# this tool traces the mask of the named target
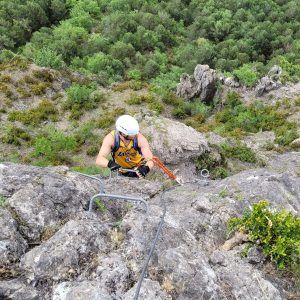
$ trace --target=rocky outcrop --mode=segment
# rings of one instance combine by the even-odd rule
[[[296,288],[275,273],[267,274],[262,267],[265,258],[259,257],[259,253],[253,252],[250,258],[241,258],[240,253],[244,246],[241,242],[233,244],[226,251],[223,246],[227,238],[227,220],[233,216],[239,216],[254,203],[262,199],[269,199],[274,209],[284,207],[298,215],[300,208],[300,180],[296,166],[300,164],[300,156],[293,156],[294,169],[284,171],[268,169],[260,169],[245,171],[220,181],[209,181],[208,185],[199,180],[180,186],[170,188],[161,199],[162,182],[157,181],[141,180],[125,178],[103,179],[106,192],[138,196],[148,200],[149,209],[146,215],[139,205],[117,204],[111,200],[103,201],[107,209],[105,213],[95,210],[85,213],[81,203],[98,191],[98,183],[90,179],[71,172],[66,168],[40,168],[10,164],[0,164],[1,194],[7,196],[6,212],[0,216],[12,224],[13,235],[8,240],[18,238],[18,246],[11,249],[22,249],[13,253],[22,276],[15,275],[14,279],[0,280],[0,298],[61,300],[74,299],[86,300],[91,299],[133,299],[143,264],[157,230],[163,211],[162,200],[167,207],[163,228],[148,267],[147,276],[143,281],[139,299],[187,299],[191,300],[208,299],[288,299],[287,295],[297,297]],[[62,197],[67,205],[63,206],[57,201],[60,212],[66,219],[51,237],[27,248],[26,244],[30,239],[29,229],[36,230],[38,224],[28,222],[28,231],[22,231],[22,219],[17,216],[22,213],[11,200],[23,190],[24,195],[27,187],[31,192],[36,186],[36,192],[27,193],[24,199],[29,202],[39,198],[40,202],[32,213],[38,216],[48,207],[48,200]],[[52,222],[60,222],[60,218],[56,218],[56,209],[48,209]],[[54,186],[72,188],[73,193],[65,194]],[[47,174],[47,181],[53,188],[47,190],[44,179]],[[13,208],[14,213],[10,215],[8,211]],[[77,214],[71,213],[76,206]]]
[[[186,162],[210,150],[209,149],[207,142],[203,134],[199,133],[194,129],[182,123],[165,118],[146,117],[141,123],[142,131],[149,139],[150,145],[153,153],[166,163],[173,164],[175,165],[184,162]]]
[[[183,74],[180,79],[180,83],[177,86],[177,95],[187,100],[190,100],[199,97],[200,101],[207,102],[211,102],[215,94],[216,90],[216,82],[217,78],[215,70],[210,69],[208,65],[196,65],[194,72],[193,77],[191,77],[187,74]]]
[[[28,247],[26,241],[18,231],[17,222],[13,218],[10,212],[6,209],[0,207],[0,265],[4,265],[13,262],[17,261],[25,252]]]
[[[277,89],[281,86],[280,77],[282,70],[280,66],[274,65],[270,70],[266,76],[260,79],[260,80],[255,88],[256,94],[258,96],[262,96],[263,94],[275,89]]]

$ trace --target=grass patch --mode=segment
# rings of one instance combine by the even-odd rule
[[[94,175],[107,176],[110,174],[110,170],[107,168],[102,168],[95,166],[75,166],[70,168],[72,169],[70,170],[75,171],[81,173],[83,173],[89,175]]]

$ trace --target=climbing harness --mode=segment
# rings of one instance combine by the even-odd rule
[[[201,170],[200,174],[203,179],[197,179],[193,181],[185,182],[182,181],[171,172],[158,158],[154,157],[153,159],[154,163],[158,165],[170,178],[176,180],[177,184],[163,191],[160,197],[160,205],[162,209],[162,213],[160,217],[160,221],[157,228],[155,236],[152,242],[147,255],[144,261],[141,273],[139,277],[135,294],[133,299],[138,300],[141,287],[147,271],[150,260],[152,256],[162,229],[164,223],[164,219],[167,211],[166,203],[164,198],[166,193],[178,187],[183,185],[194,184],[200,185],[201,182],[205,186],[209,184],[208,180],[209,178],[209,172],[206,168]],[[106,194],[104,190],[104,185],[101,179],[97,177],[77,172],[75,173],[100,181],[100,193],[95,195],[90,199],[89,206],[89,212],[93,211],[92,210],[93,204],[96,198],[105,197],[109,200],[119,200],[136,202],[144,204],[146,214],[148,214],[148,206],[147,202],[143,199],[138,197],[134,197],[121,195],[110,194]],[[138,170],[128,169],[124,169],[124,171],[136,172]]]

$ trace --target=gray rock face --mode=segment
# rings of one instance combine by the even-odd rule
[[[43,231],[47,228],[56,226],[78,214],[78,210],[82,210],[82,206],[97,190],[97,182],[89,179],[82,178],[78,181],[79,175],[73,173],[66,177],[68,168],[41,168],[9,164],[0,164],[0,193],[8,198],[8,205],[20,221],[18,226],[26,238],[32,241],[38,241]]]
[[[193,128],[179,122],[173,121],[166,118],[154,118],[148,117],[141,125],[146,136],[149,137],[151,148],[154,154],[160,158],[163,162],[171,164],[178,164],[190,160],[190,159],[200,155],[209,150],[206,139],[205,139],[204,135],[198,132]]]
[[[65,282],[61,283],[55,287],[53,293],[52,300],[75,300],[73,299],[80,300],[110,300],[112,299],[109,293],[97,281],[83,281],[81,282]]]
[[[206,185],[200,180],[165,191],[163,200],[166,206],[164,224],[143,282],[141,287],[139,299],[178,299],[183,300],[206,299],[286,299],[287,293],[296,296],[295,288],[286,291],[287,285],[281,278],[271,274],[266,274],[262,266],[264,258],[257,252],[249,253],[249,258],[241,258],[239,252],[244,245],[234,245],[227,252],[222,247],[227,237],[227,220],[233,216],[239,216],[254,203],[262,199],[269,199],[273,208],[284,207],[298,215],[300,208],[300,179],[295,168],[284,172],[270,168],[245,171],[223,180],[211,181]],[[109,181],[104,179],[106,192],[146,197],[150,209],[146,215],[139,206],[124,204],[114,207],[110,214],[95,211],[89,213],[78,210],[51,238],[32,248],[26,253],[17,250],[12,252],[22,273],[22,277],[0,282],[0,298],[21,300],[26,299],[30,300],[43,299],[47,300],[102,299],[128,300],[133,299],[144,262],[160,222],[163,210],[160,183],[143,180],[131,180],[127,178],[115,178]],[[95,187],[85,178],[69,172],[60,173],[62,169],[48,168],[36,168],[10,164],[1,164],[0,169],[1,191],[8,199],[8,207],[11,200],[23,190],[28,208],[45,189],[37,179],[43,179],[48,174],[48,181],[67,188],[73,187],[73,195],[63,197],[64,193],[53,183],[44,195],[51,195],[51,199],[64,198],[74,210],[82,200],[78,195],[89,195],[93,189],[97,192],[97,182]],[[20,231],[19,220],[12,221],[7,209],[2,209],[3,232],[12,230],[13,235],[7,239],[15,239],[22,234],[26,239],[29,233]],[[276,157],[283,160],[286,165],[294,165],[300,162],[300,156]],[[113,222],[117,219],[122,221],[116,226],[104,222]],[[21,237],[16,246],[15,250],[23,244]],[[31,210],[37,214],[44,210]],[[34,226],[30,224],[29,229],[35,230]],[[48,214],[55,213],[49,208]],[[118,231],[122,236],[114,236]],[[9,257],[5,252],[3,257]]]
[[[13,279],[13,280],[4,281],[0,281],[0,299],[4,299],[23,300],[39,300],[41,299],[40,295],[37,290],[33,287],[32,286],[28,286],[17,279]]]
[[[28,246],[25,240],[17,230],[17,223],[12,217],[9,211],[0,207],[0,265],[4,265],[18,260],[25,252]]]
[[[210,69],[208,65],[197,65],[195,68],[193,77],[191,77],[187,74],[183,74],[180,79],[180,83],[177,86],[177,95],[187,100],[190,100],[199,97],[201,101],[207,102],[211,102],[215,94],[216,90],[216,82],[217,78],[215,70]]]
[[[107,233],[107,228],[97,221],[86,219],[87,220],[70,221],[51,238],[41,245],[26,253],[21,260],[21,268],[25,270],[28,278],[32,281],[36,281],[49,278],[53,280],[58,280],[71,278],[75,275],[80,273],[80,268],[81,260],[88,260],[89,256],[97,251],[106,252],[108,245],[104,235]]]
[[[239,253],[234,253],[234,250],[229,252],[224,252],[226,259],[226,266],[216,265],[214,269],[217,276],[223,282],[224,286],[231,287],[229,295],[234,297],[234,299],[243,299],[247,300],[260,299],[271,299],[278,300],[283,299],[278,289],[273,286],[269,281],[265,280],[260,272],[252,269],[251,265],[246,263],[241,260],[236,260],[236,256]]]
[[[180,299],[215,299],[223,299],[221,290],[217,283],[217,278],[211,267],[210,267],[204,254],[199,251],[193,253],[185,246],[180,246],[177,248],[170,248],[159,255],[158,264],[159,269],[166,274],[172,279],[172,284],[177,293],[181,295]]]
[[[141,300],[153,300],[153,299],[158,300],[162,300],[171,299],[169,298],[168,298],[166,293],[162,290],[158,282],[150,280],[151,279],[145,279],[140,291],[139,298]],[[123,300],[130,300],[134,299],[135,292],[137,287],[135,286],[127,292],[124,296]]]

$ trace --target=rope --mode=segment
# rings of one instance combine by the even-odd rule
[[[139,295],[142,283],[144,279],[148,266],[149,263],[153,253],[164,223],[164,220],[166,213],[167,210],[164,197],[166,192],[170,191],[180,186],[190,184],[199,184],[199,181],[188,181],[190,182],[181,183],[164,190],[160,197],[160,203],[163,210],[163,212],[160,218],[160,220],[156,233],[155,237],[151,245],[150,249],[146,258],[143,265],[142,271],[140,275],[138,283],[134,297],[134,300],[138,300]]]
[[[149,263],[152,256],[164,223],[164,219],[167,211],[166,203],[164,198],[166,193],[178,187],[183,185],[194,184],[199,184],[200,182],[199,180],[196,180],[183,183],[179,183],[163,191],[160,197],[160,205],[162,209],[162,213],[160,217],[160,221],[157,228],[154,240],[152,241],[151,246],[145,260],[144,261],[141,273],[138,282],[134,297],[134,300],[138,300],[139,295],[143,280],[144,280],[146,272],[148,268]],[[89,208],[89,213],[92,209],[93,201],[98,197],[108,197],[112,198],[116,200],[122,200],[127,201],[140,202],[144,204],[146,208],[146,214],[148,214],[148,204],[144,199],[135,197],[131,197],[119,195],[106,194],[104,190],[104,185],[101,179],[97,177],[89,175],[84,174],[79,172],[74,172],[74,173],[93,179],[100,181],[100,187],[101,193],[95,195],[90,199]],[[204,185],[209,185],[207,180],[209,176],[209,171],[205,169],[201,170],[201,175],[204,179]],[[169,174],[171,178],[176,180],[176,177],[172,178],[173,174]],[[111,198],[107,200],[112,200]]]

